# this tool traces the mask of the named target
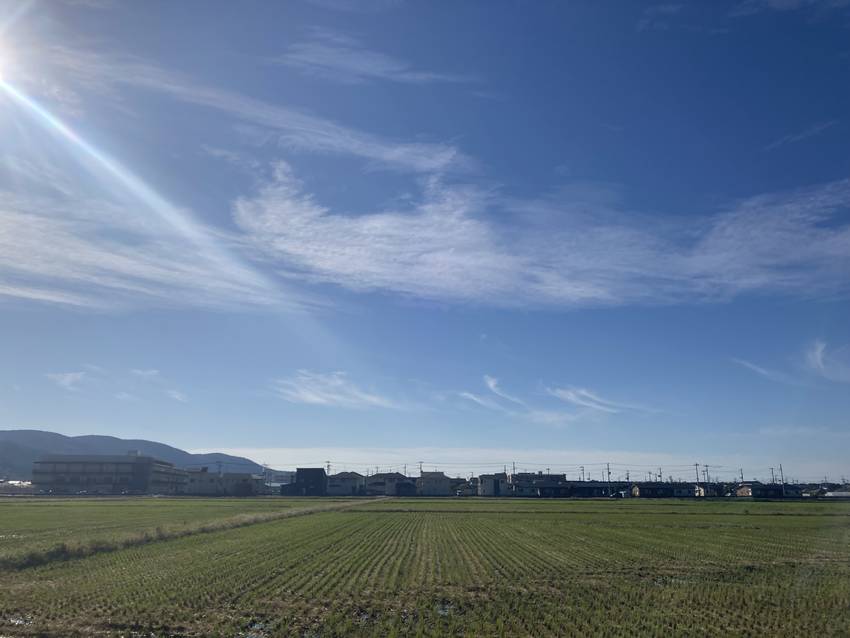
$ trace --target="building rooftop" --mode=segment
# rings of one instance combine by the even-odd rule
[[[133,454],[117,455],[103,455],[85,454],[81,455],[67,454],[56,454],[44,456],[34,463],[112,463],[153,462],[164,465],[173,466],[173,464],[153,457]]]
[[[329,476],[330,479],[352,479],[365,478],[357,472],[340,472]]]

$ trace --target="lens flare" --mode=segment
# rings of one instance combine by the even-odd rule
[[[0,89],[35,118],[38,123],[67,142],[85,157],[94,162],[95,166],[112,178],[183,237],[195,245],[201,255],[212,262],[238,282],[269,298],[273,296],[274,286],[258,272],[238,261],[215,243],[214,239],[185,212],[166,200],[141,179],[108,155],[96,148],[43,106],[7,81],[0,81]]]

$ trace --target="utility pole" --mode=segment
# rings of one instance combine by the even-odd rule
[[[743,469],[741,468],[739,469],[740,473],[740,478],[742,483],[744,482],[744,478]]]
[[[608,494],[609,498],[612,494],[611,489],[611,480],[610,463],[606,463],[607,476],[608,488]]]
[[[699,478],[699,464],[697,463],[694,464],[695,468],[696,478],[697,486],[699,486],[700,479]]]
[[[662,468],[659,467],[658,470],[659,482],[663,482],[663,479]]]
[[[407,464],[404,464],[403,469],[404,467],[404,475],[407,476]]]
[[[550,468],[548,467],[546,468],[547,476],[551,475],[550,474]]]
[[[775,484],[775,477],[774,468],[770,466],[771,476],[772,477],[771,482],[773,484]]]
[[[419,465],[420,476],[422,475],[423,469],[423,461],[420,460],[418,463]]]
[[[583,465],[581,467],[580,465],[581,475],[581,481],[584,482],[585,478],[585,473],[584,475],[585,469]]]
[[[512,462],[512,474],[516,474],[516,461]]]
[[[629,471],[628,469],[626,472],[626,482],[630,482],[630,478]]]
[[[784,473],[782,468],[782,464],[780,462],[779,466],[781,483],[782,487],[782,496],[785,497],[785,486]]]
[[[331,473],[331,463],[328,459],[326,462],[326,471],[329,476]]]

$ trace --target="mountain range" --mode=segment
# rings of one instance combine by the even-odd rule
[[[264,467],[247,458],[218,453],[194,454],[162,443],[139,439],[125,439],[109,436],[95,435],[69,436],[47,431],[35,430],[0,430],[0,478],[24,480],[30,479],[33,461],[50,454],[125,454],[132,451],[172,463],[179,468],[194,468],[205,466],[218,470],[220,462],[222,471],[261,473]]]

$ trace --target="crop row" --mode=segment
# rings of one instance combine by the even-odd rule
[[[13,574],[0,594],[0,633],[8,634],[14,618],[17,634],[44,632],[60,635],[123,634],[136,630],[162,635],[417,635],[538,635],[570,633],[656,635],[682,634],[719,635],[747,633],[847,635],[850,629],[850,532],[847,522],[828,517],[766,517],[755,523],[720,521],[713,525],[710,515],[677,519],[650,513],[632,518],[630,525],[618,524],[616,513],[506,516],[450,512],[372,512],[356,509],[285,520],[155,544]]]
[[[331,506],[336,502],[330,499],[205,499],[135,498],[85,499],[14,499],[0,500],[0,569],[11,568],[95,553],[98,547],[104,548],[138,544],[151,539],[175,536],[201,529],[235,526],[241,523],[274,518],[284,513],[307,508]]]

